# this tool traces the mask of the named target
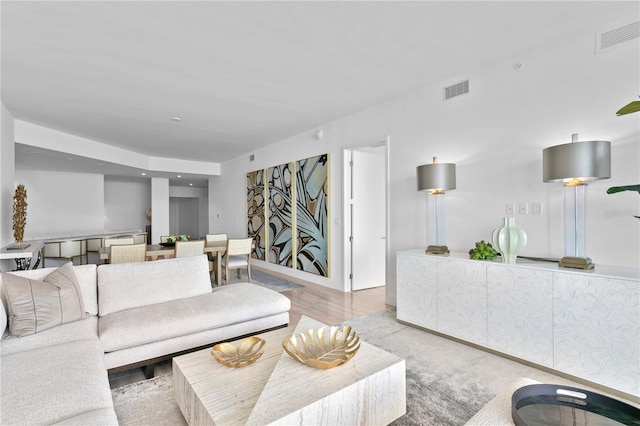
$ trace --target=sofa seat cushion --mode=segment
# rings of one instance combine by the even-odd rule
[[[211,282],[207,255],[145,262],[100,265],[97,269],[99,295],[99,316],[102,317],[115,312],[191,297],[211,292]]]
[[[248,265],[248,261],[247,256],[229,256],[227,260],[223,258],[223,262],[222,263],[224,267],[228,264],[229,269],[230,268],[245,267]]]
[[[78,341],[7,355],[3,354],[0,358],[0,366],[2,373],[0,404],[2,408],[0,424],[48,424],[63,422],[96,410],[114,410],[100,342],[96,339]],[[115,412],[111,417],[104,412],[101,416],[107,423],[115,417]]]
[[[6,334],[2,341],[1,354],[6,355],[67,343],[82,340],[98,339],[98,320],[97,316],[92,316],[85,319],[65,324],[49,329],[37,334],[23,337],[16,337]]]
[[[118,420],[115,411],[111,408],[103,408],[89,411],[88,411],[52,424],[58,426],[64,426],[73,425],[77,426],[98,425],[118,425]]]
[[[239,283],[217,289],[213,292],[195,297],[121,311],[99,318],[99,336],[106,353],[120,350],[191,334],[289,311],[290,307],[290,299],[276,292],[250,283]]]
[[[284,312],[266,317],[211,329],[197,333],[190,334],[117,351],[105,353],[105,364],[108,369],[121,369],[124,365],[131,369],[134,365],[149,364],[154,364],[158,358],[202,347],[209,346],[216,342],[237,340],[241,336],[254,335],[275,327],[286,326],[289,322],[289,312]]]

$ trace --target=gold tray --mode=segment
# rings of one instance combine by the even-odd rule
[[[360,346],[360,340],[355,331],[349,326],[327,326],[317,329],[312,329],[300,334],[291,336],[283,341],[283,347],[288,354],[296,360],[306,365],[321,369],[329,369],[345,363],[351,359],[357,352]]]
[[[221,343],[214,346],[211,351],[211,355],[220,363],[230,367],[239,368],[253,363],[263,355],[264,349],[265,341],[257,337],[253,336],[242,341],[239,347],[237,349],[232,343]]]

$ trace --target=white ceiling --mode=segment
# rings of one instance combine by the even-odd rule
[[[150,156],[212,162],[222,162],[416,89],[480,64],[517,56],[526,50],[587,30],[595,32],[611,18],[638,13],[638,1],[583,1],[551,2],[499,1],[329,2],[115,1],[59,2],[1,1],[2,70],[2,100],[16,118]],[[17,151],[17,165],[38,163],[38,158],[26,159],[28,147]],[[55,162],[53,152],[44,164],[70,169],[69,161]]]

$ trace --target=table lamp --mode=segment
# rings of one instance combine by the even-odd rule
[[[449,250],[445,243],[444,212],[444,190],[456,189],[456,177],[455,164],[449,163],[438,163],[437,157],[433,157],[433,163],[419,166],[417,168],[417,187],[418,191],[429,191],[427,205],[428,246],[425,252],[433,254],[448,254]]]
[[[578,134],[573,134],[571,143],[553,146],[543,150],[543,182],[562,182],[564,186],[564,256],[558,265],[562,267],[591,270],[594,266],[590,258],[586,256],[586,194],[587,182],[611,178],[611,143],[607,141],[588,141],[578,142]]]

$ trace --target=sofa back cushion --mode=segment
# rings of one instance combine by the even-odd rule
[[[74,271],[72,263],[69,262],[56,269],[41,280],[34,279],[9,273],[2,273],[4,298],[6,299],[10,334],[14,336],[25,336],[37,333],[54,327],[58,325],[76,321],[86,317],[81,289]]]
[[[77,278],[82,293],[84,306],[85,311],[91,315],[97,315],[98,311],[97,294],[97,289],[96,264],[88,264],[86,265],[74,265],[73,269]],[[32,270],[10,272],[12,274],[36,280],[42,280],[57,269],[56,267],[51,267]],[[4,299],[3,291],[0,291],[0,296],[1,294],[6,308],[6,302]],[[0,290],[4,283],[0,275]]]
[[[112,313],[134,308],[181,299],[192,297],[212,292],[207,255],[133,263],[100,265],[97,269],[99,301],[99,316],[102,317]]]

